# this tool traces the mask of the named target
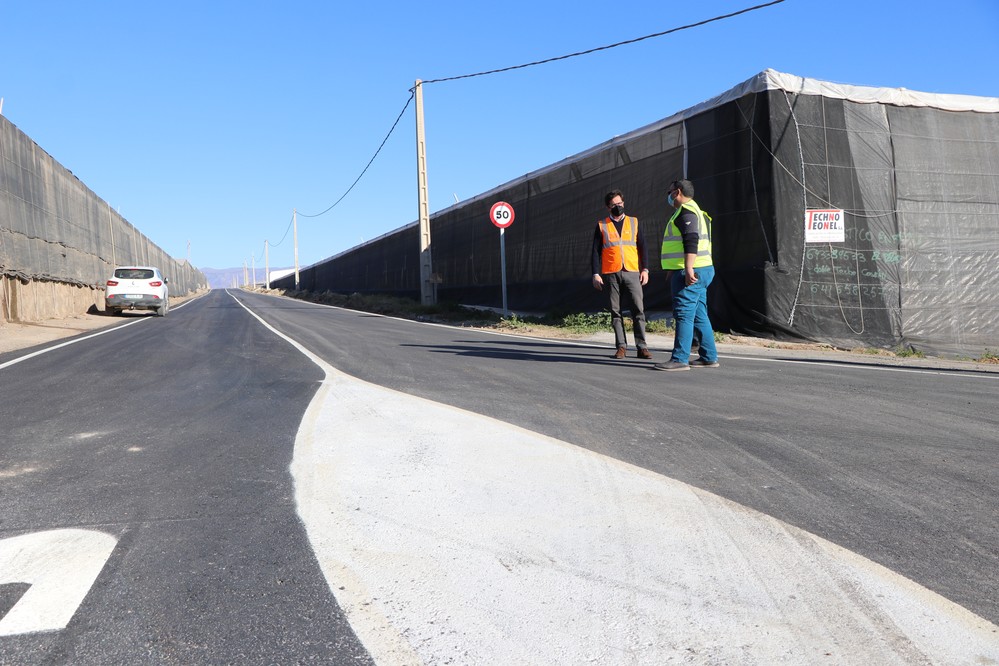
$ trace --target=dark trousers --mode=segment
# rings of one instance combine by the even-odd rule
[[[622,291],[627,292],[632,304],[631,312],[634,326],[634,338],[636,347],[640,349],[647,348],[645,333],[645,319],[643,290],[639,272],[621,271],[616,273],[604,274],[603,279],[605,284],[609,291],[609,304],[616,347],[627,347],[627,342],[624,327],[621,304],[621,297]]]

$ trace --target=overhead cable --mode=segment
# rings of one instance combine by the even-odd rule
[[[291,229],[294,221],[294,213],[291,218],[284,234],[281,240],[276,244],[271,244],[270,247],[273,248],[280,246],[284,241],[287,237],[288,233]]]
[[[470,74],[422,81],[420,85],[465,79],[510,71],[572,58],[635,43],[654,38],[701,26],[779,4],[786,0],[774,0],[771,2],[765,3],[727,14],[645,36],[587,50],[524,64]],[[344,194],[326,209],[316,214],[298,213],[304,217],[312,218],[321,216],[333,209],[350,193],[369,168],[395,129],[415,95],[415,87],[410,89],[410,96],[388,133],[375,153],[357,178]]]
[[[505,72],[553,62],[593,53],[635,43],[654,38],[659,37],[726,19],[781,3],[786,0],[774,0],[774,1],[748,8],[735,12],[653,34],[583,51],[524,64],[470,74],[423,81],[423,84],[436,83],[470,78]]]
[[[312,214],[298,213],[304,217],[318,217],[328,212],[342,201],[356,185],[366,172],[373,162],[395,129],[409,105],[412,101],[415,93],[411,93],[409,98],[387,134],[374,154],[360,174],[350,187],[345,191],[343,195],[326,209],[319,213]]]

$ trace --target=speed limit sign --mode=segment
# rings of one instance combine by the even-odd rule
[[[513,223],[515,216],[513,207],[508,202],[500,201],[493,204],[490,210],[489,217],[493,224],[501,229],[505,229]]]

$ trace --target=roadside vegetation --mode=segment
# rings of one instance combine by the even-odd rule
[[[925,354],[921,351],[917,350],[910,346],[900,346],[895,349],[895,355],[899,357],[904,357],[925,358]]]
[[[444,303],[428,306],[410,299],[383,295],[337,294],[330,292],[317,293],[287,290],[271,290],[286,296],[323,304],[398,317],[462,326],[547,335],[554,337],[582,337],[611,330],[610,312],[590,313],[550,313],[543,316],[528,316],[512,314],[506,318],[494,310],[467,307],[455,304]],[[672,334],[673,327],[662,321],[647,322],[646,330],[651,333]],[[631,332],[633,323],[630,318],[625,318],[626,329]]]
[[[390,316],[466,327],[481,328],[557,338],[580,338],[611,330],[610,312],[582,313],[551,312],[541,316],[527,316],[512,314],[505,318],[499,313],[489,309],[472,308],[451,303],[445,303],[429,306],[407,298],[375,294],[338,294],[330,292],[317,293],[291,290],[271,290],[272,293],[317,303]],[[833,351],[838,350],[829,344],[791,343],[733,335],[715,331],[715,342],[755,344],[771,348],[794,348],[807,344],[812,348]],[[872,348],[840,349],[854,353],[903,358],[925,358],[925,353],[909,346],[899,346],[893,350]],[[649,333],[672,336],[674,331],[671,320],[652,320],[647,322],[646,329]],[[999,364],[999,353],[987,349],[981,358],[968,360],[982,363]],[[625,330],[632,331],[632,319],[625,317]]]
[[[975,359],[979,362],[993,364],[999,364],[999,354],[989,349],[986,349],[982,357]]]

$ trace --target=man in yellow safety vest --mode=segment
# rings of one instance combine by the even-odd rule
[[[655,364],[655,369],[667,371],[682,371],[691,368],[718,368],[719,364],[713,331],[707,310],[707,289],[715,275],[711,251],[710,216],[703,212],[694,200],[694,186],[688,179],[673,181],[667,193],[667,202],[675,210],[666,226],[661,252],[661,267],[668,272],[671,286],[675,333],[673,351],[669,361]],[[699,358],[690,361],[691,345],[696,333],[699,340]]]

